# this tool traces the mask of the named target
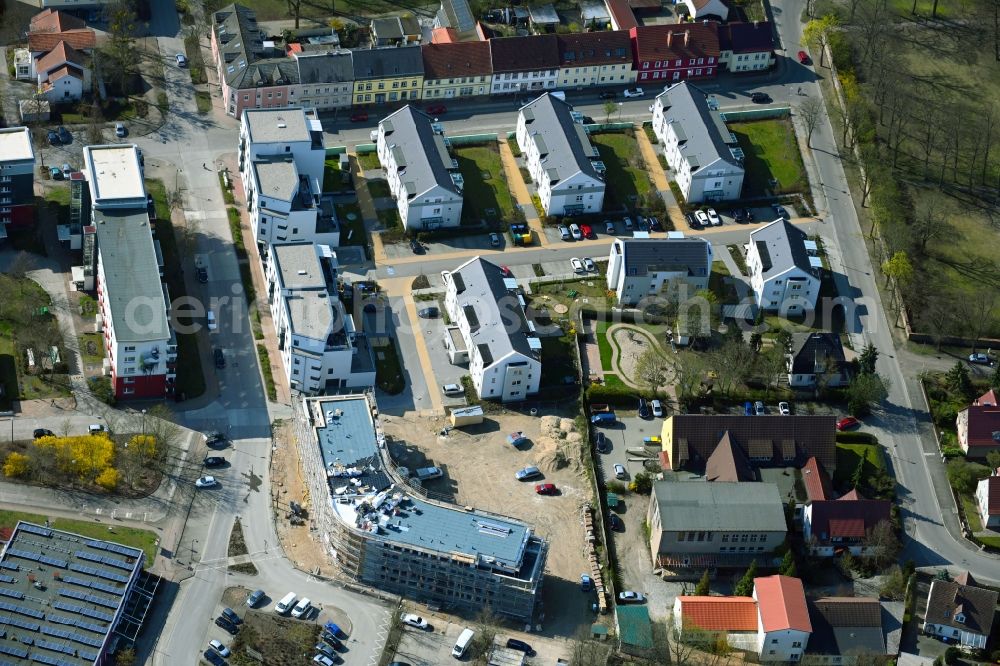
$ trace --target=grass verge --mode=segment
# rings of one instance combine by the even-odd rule
[[[372,340],[376,369],[376,384],[378,388],[387,393],[393,395],[401,393],[405,387],[405,380],[395,341],[390,337],[383,336]]]
[[[361,169],[364,170],[368,170],[381,169],[381,164],[376,152],[372,151],[371,153],[357,154],[357,159]]]
[[[228,557],[236,557],[248,554],[242,527],[240,520],[236,520],[231,531],[228,547]],[[235,573],[242,573],[250,575],[257,575],[258,571],[255,565],[251,562],[241,563],[228,566],[228,571]]]
[[[269,401],[275,401],[277,397],[276,387],[269,359],[269,354],[265,344],[259,342],[256,346],[266,390]]]
[[[743,251],[741,247],[737,245],[728,245],[727,248],[730,254],[740,271],[742,275],[747,276],[750,274],[749,273]]]
[[[212,110],[212,101],[210,93],[205,91],[195,91],[195,98],[198,114],[209,114]]]
[[[743,190],[743,197],[765,196],[809,191],[809,189],[801,154],[790,119],[770,119],[750,122],[733,123],[729,125],[745,155],[745,165],[746,172]]]
[[[52,528],[75,533],[88,538],[110,541],[143,550],[146,556],[145,561],[147,567],[152,565],[157,551],[158,536],[152,531],[103,523],[62,518],[54,518],[41,514],[4,510],[0,510],[0,527],[14,527],[19,520],[44,525],[48,519]]]

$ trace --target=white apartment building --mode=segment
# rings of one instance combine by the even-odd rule
[[[730,132],[718,111],[709,108],[705,93],[686,81],[672,86],[656,97],[653,107],[652,121],[654,132],[663,146],[663,152],[674,179],[687,202],[692,203],[738,199],[741,194],[744,175],[743,154],[734,135]]]
[[[766,311],[776,311],[783,316],[798,315],[814,310],[819,293],[820,281],[818,275],[819,259],[809,256],[805,243],[807,238],[805,233],[782,218],[751,232],[746,254],[746,263],[757,306]]]
[[[148,214],[140,152],[135,145],[120,144],[84,147],[84,171],[88,181],[91,199],[92,219],[96,237],[96,284],[102,333],[106,349],[105,370],[110,375],[117,399],[160,398],[174,394],[177,343],[170,321],[170,297],[162,276],[162,256],[152,234]]]
[[[292,391],[309,396],[336,392],[341,389],[367,387],[375,384],[375,368],[371,349],[364,334],[356,331],[354,321],[337,296],[337,256],[329,246],[302,242],[291,244],[272,244],[267,247],[268,258],[265,269],[268,286],[268,299],[288,384]]]
[[[445,308],[456,327],[466,350],[455,349],[456,343],[449,334],[445,336],[445,343],[452,355],[467,351],[470,375],[479,397],[505,402],[521,401],[538,392],[541,375],[541,344],[524,312],[523,298],[511,273],[506,269],[476,256],[445,276]]]
[[[245,109],[242,115],[239,146],[239,170],[246,196],[251,229],[261,250],[266,244],[307,241],[335,246],[339,245],[339,227],[331,200],[321,197],[326,154],[324,145],[322,125],[314,111],[296,107],[268,109]]]
[[[548,94],[543,95],[519,109],[516,131],[517,143],[525,158],[529,172],[538,189],[538,194],[545,214],[552,216],[587,213],[597,213],[602,210],[606,183],[598,169],[604,170],[598,151],[591,143],[583,125],[574,119],[571,106],[563,100]]]
[[[442,129],[426,114],[408,105],[388,116],[379,123],[376,143],[379,159],[386,172],[387,180],[404,228],[408,230],[426,230],[460,226],[463,200],[462,189],[464,181],[458,169],[458,163],[451,155]]]
[[[708,288],[713,258],[712,245],[703,238],[685,238],[681,232],[669,232],[667,239],[618,238],[614,240],[610,252],[606,277],[608,290],[615,291],[620,306],[633,306],[645,297],[661,294],[666,286],[673,282],[680,290],[682,282],[686,287],[686,293],[678,293],[679,298],[692,297],[699,291]]]

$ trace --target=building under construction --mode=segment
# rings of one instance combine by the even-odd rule
[[[298,439],[313,501],[313,517],[328,549],[342,571],[356,581],[441,608],[477,611],[487,607],[494,613],[529,623],[533,621],[548,546],[529,526],[509,518],[424,497],[397,475],[388,455],[385,437],[379,426],[377,406],[369,395],[306,398],[302,403],[305,415]]]

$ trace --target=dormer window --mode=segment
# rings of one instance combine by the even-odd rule
[[[955,621],[959,623],[964,623],[965,619],[965,614],[960,612],[955,615]]]

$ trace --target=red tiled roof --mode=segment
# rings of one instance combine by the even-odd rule
[[[814,501],[811,506],[811,530],[813,535],[822,540],[836,537],[847,538],[861,538],[878,523],[890,519],[891,503],[887,500],[872,500],[862,498],[855,490],[837,500]]]
[[[71,63],[82,69],[84,60],[81,54],[75,49],[64,41],[60,41],[50,52],[39,58],[36,64],[36,71],[40,73],[44,73],[61,64],[66,63]]]
[[[807,497],[810,502],[822,500],[833,499],[833,493],[830,479],[816,457],[812,456],[806,462],[801,470],[803,482],[805,486]]]
[[[613,20],[613,24],[620,30],[629,30],[639,26],[628,0],[604,0]]]
[[[973,402],[973,405],[982,406],[996,406],[1000,403],[994,390],[992,388]]]
[[[682,626],[707,631],[757,631],[757,603],[750,597],[682,596],[678,598],[681,605]]]
[[[762,627],[765,632],[780,631],[789,629],[807,632],[812,632],[802,581],[797,578],[778,575],[754,578],[754,589],[759,608]]]
[[[662,60],[685,59],[701,57],[718,57],[720,53],[718,33],[718,24],[714,22],[676,24],[632,28],[632,34],[635,40],[635,49],[638,62]]]
[[[81,29],[86,29],[86,23],[82,20],[72,15],[56,10],[50,9],[46,9],[30,18],[29,32],[63,32],[68,30]]]
[[[623,30],[603,31],[557,35],[559,46],[560,63],[564,67],[570,67],[598,65],[631,64],[632,60],[631,43],[628,31]]]
[[[447,79],[447,78],[488,75],[492,73],[490,42],[456,42],[454,43],[436,43],[423,46],[422,51],[425,80]]]
[[[987,514],[990,516],[1000,515],[1000,476],[993,475],[984,480],[987,485],[987,490],[986,494],[987,500]]]
[[[489,40],[491,54],[492,68],[494,72],[516,72],[559,68],[559,51],[556,35],[551,34],[496,38]]]
[[[29,50],[33,52],[46,52],[52,50],[60,41],[64,41],[77,50],[94,49],[96,42],[94,30],[86,29],[84,30],[72,30],[54,33],[29,33],[28,38]]]
[[[440,44],[453,43],[458,41],[458,37],[457,33],[454,29],[449,27],[450,28],[436,28],[432,30],[432,44]]]
[[[967,438],[969,448],[978,447],[995,447],[1000,446],[1000,439],[994,439],[994,433],[1000,433],[1000,406],[990,406],[985,405],[973,405],[967,408],[968,413]]]

